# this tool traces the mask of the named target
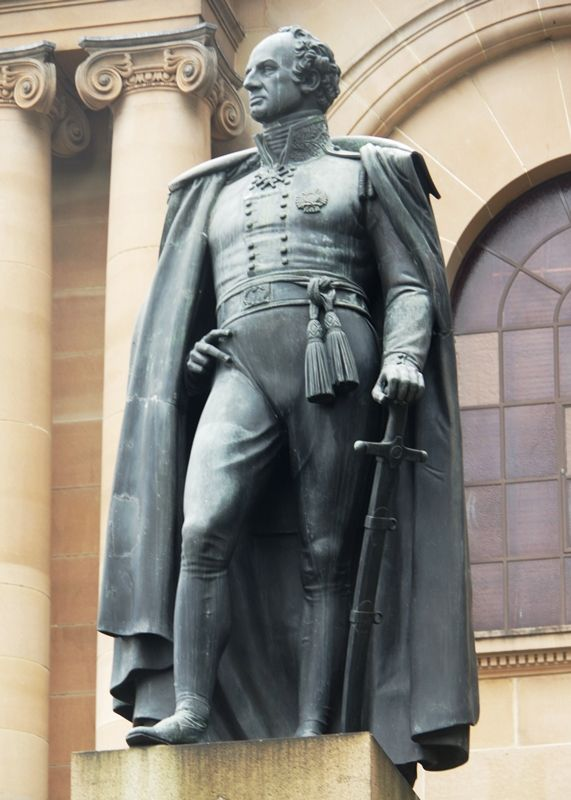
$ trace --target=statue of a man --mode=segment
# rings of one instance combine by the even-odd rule
[[[380,438],[384,397],[413,404],[409,434],[431,453],[429,464],[404,466],[397,498],[400,531],[389,544],[378,593],[385,620],[373,639],[363,720],[396,762],[451,767],[467,758],[467,726],[478,716],[471,634],[455,370],[445,278],[427,195],[434,188],[420,156],[393,142],[361,138],[331,140],[324,114],[339,92],[339,70],[329,48],[303,29],[291,27],[265,39],[253,51],[244,76],[252,117],[264,126],[253,150],[221,158],[189,172],[173,184],[157,277],[135,333],[128,398],[111,509],[100,628],[117,637],[113,684],[117,710],[136,723],[126,738],[130,745],[191,743],[211,738],[214,727],[222,738],[274,735],[316,736],[336,729],[356,557],[370,480],[369,464],[352,454],[354,440]],[[262,550],[234,555],[259,527],[266,527]],[[175,707],[156,712],[174,667]],[[282,522],[295,519],[296,536]],[[291,538],[299,551],[292,559]]]

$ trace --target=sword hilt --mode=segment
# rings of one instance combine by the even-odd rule
[[[392,468],[398,467],[403,460],[420,463],[427,462],[428,455],[426,451],[407,447],[404,444],[404,435],[406,427],[408,411],[408,404],[394,401],[389,401],[388,419],[384,437],[381,442],[356,441],[354,445],[355,451],[364,453],[385,461]]]
[[[358,440],[354,444],[355,451],[359,452],[379,458],[385,461],[392,467],[396,467],[404,460],[420,463],[427,462],[428,455],[426,451],[414,449],[404,446],[402,436],[398,435],[390,443],[384,440],[381,442],[370,442]]]

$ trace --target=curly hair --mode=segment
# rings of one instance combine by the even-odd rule
[[[279,29],[278,33],[290,33],[295,41],[295,64],[293,68],[294,79],[299,83],[305,81],[310,73],[315,72],[319,75],[320,81],[319,85],[315,92],[318,107],[324,112],[329,108],[340,91],[339,87],[340,69],[335,61],[334,54],[330,48],[306,30],[297,26],[286,26]]]

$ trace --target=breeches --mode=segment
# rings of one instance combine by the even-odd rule
[[[226,572],[238,539],[249,526],[281,449],[287,449],[298,516],[301,548],[301,576],[307,607],[301,635],[309,660],[324,660],[316,652],[334,647],[331,630],[312,630],[337,628],[335,648],[345,627],[344,608],[350,592],[352,550],[361,524],[370,465],[353,451],[354,440],[378,435],[378,408],[369,396],[380,368],[376,336],[367,319],[356,312],[340,309],[339,315],[355,356],[360,383],[352,393],[327,406],[307,402],[304,386],[304,359],[307,306],[266,310],[237,320],[230,326],[234,335],[221,346],[233,357],[231,365],[219,364],[194,440],[185,484],[181,574],[174,625],[188,641],[184,648],[175,642],[176,690],[209,698],[219,656],[226,640],[229,621]],[[198,679],[207,650],[213,660],[207,681]],[[321,663],[320,670],[331,671],[330,665]],[[321,695],[330,691],[329,680]],[[205,628],[213,628],[207,637]]]
[[[298,511],[303,558],[302,577],[306,591],[317,591],[320,585],[341,579],[347,559],[343,550],[348,526],[354,521],[354,507],[363,478],[363,459],[353,452],[354,440],[377,434],[374,425],[378,410],[369,396],[380,367],[375,333],[366,319],[355,312],[339,311],[357,363],[361,385],[351,394],[337,398],[331,406],[307,402],[304,390],[304,362],[306,307],[268,310],[237,320],[231,327],[233,335],[222,347],[233,357],[233,364],[218,366],[211,391],[197,429],[190,458],[184,495],[183,562],[189,570],[215,571],[226,568],[234,548],[268,482],[279,449],[287,447]]]

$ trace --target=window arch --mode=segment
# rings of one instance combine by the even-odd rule
[[[553,179],[527,192],[490,224],[476,242],[462,266],[453,293],[463,431],[465,482],[474,593],[474,622],[477,630],[510,630],[571,624],[571,174]]]

